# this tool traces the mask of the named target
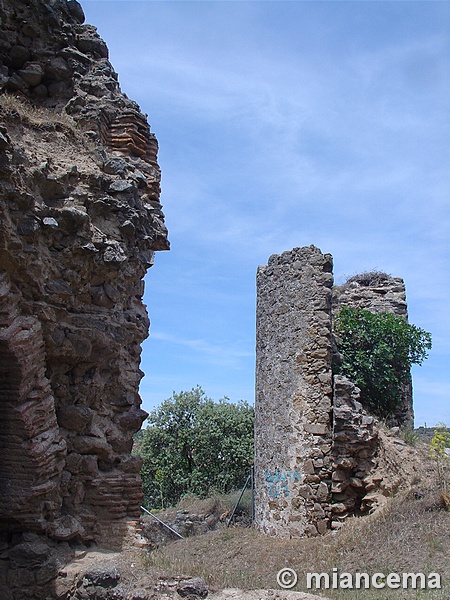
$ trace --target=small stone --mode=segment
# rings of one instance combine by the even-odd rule
[[[124,235],[128,236],[132,236],[133,235],[135,231],[135,227],[133,223],[129,220],[126,220],[120,227],[120,228]]]
[[[19,544],[18,544],[11,549],[9,553],[9,559],[19,565],[26,566],[30,568],[44,563],[50,555],[50,547],[40,542],[24,542]]]
[[[81,63],[86,65],[91,63],[91,58],[82,52],[80,52],[76,47],[70,46],[61,50],[59,54],[65,58],[66,60]]]
[[[116,157],[108,159],[104,164],[103,167],[104,172],[108,174],[113,174],[122,175],[126,172],[127,164],[123,159]]]
[[[92,436],[82,435],[76,437],[73,443],[75,450],[82,454],[93,454],[97,455],[101,458],[107,459],[110,455],[112,450],[110,445],[104,440],[100,438]]]
[[[7,84],[7,86],[8,90],[13,91],[22,90],[26,88],[27,86],[26,82],[16,73],[13,73],[9,78]]]
[[[116,419],[118,425],[125,430],[136,432],[140,429],[143,421],[147,418],[148,414],[146,411],[132,407],[130,410],[123,413]]]
[[[332,512],[337,514],[341,514],[346,512],[347,511],[347,507],[342,503],[336,503],[338,504],[333,504],[331,507]]]
[[[57,220],[52,217],[44,217],[42,221],[43,225],[50,228],[57,229],[59,226]]]
[[[83,9],[80,3],[76,0],[67,0],[67,6],[72,16],[79,24],[83,24],[85,20],[85,17]]]
[[[306,526],[305,531],[306,536],[310,537],[314,537],[318,535],[318,531],[314,524],[310,524]]]
[[[48,97],[48,91],[47,87],[44,84],[40,83],[34,90],[34,96],[39,99],[44,99]]]
[[[346,471],[345,471],[338,469],[333,472],[332,477],[332,481],[340,482],[345,481],[348,479],[348,475],[347,475]]]
[[[121,578],[120,574],[116,566],[112,563],[103,563],[89,570],[84,573],[84,579],[94,586],[99,586],[107,588],[111,588],[117,586]]]
[[[328,522],[328,521],[324,519],[325,520],[318,521],[316,527],[317,525],[317,529],[320,535],[325,535],[327,532],[329,527]]]
[[[20,222],[17,228],[19,235],[26,236],[30,236],[34,235],[39,228],[39,225],[35,219],[30,218]]]
[[[82,432],[85,427],[92,419],[93,411],[87,407],[82,405],[78,406],[63,406],[58,410],[57,417],[59,425],[65,429]]]
[[[360,488],[364,487],[363,486],[362,480],[355,477],[351,477],[353,478],[350,478],[350,485],[353,487]]]
[[[312,434],[317,435],[324,435],[328,432],[328,428],[327,425],[323,424],[306,424],[305,427],[305,431]]]
[[[139,188],[142,188],[147,187],[148,184],[146,176],[140,171],[136,169],[133,175],[133,178],[136,182]]]
[[[28,49],[23,46],[19,45],[13,45],[9,52],[9,57],[12,63],[12,66],[17,69],[21,68],[30,57],[30,53]]]
[[[327,484],[322,481],[319,485],[317,491],[316,496],[319,501],[326,501],[328,498],[329,494],[329,490]]]
[[[298,487],[297,491],[300,496],[306,499],[310,498],[313,494],[313,491],[310,485],[302,485]]]
[[[63,279],[58,279],[56,280],[51,280],[45,284],[45,288],[46,292],[53,295],[54,294],[60,296],[71,296],[72,292],[70,287],[68,283]]]
[[[54,539],[60,541],[68,541],[73,539],[83,533],[83,528],[78,520],[74,517],[70,515],[65,515],[53,523],[49,530],[49,535]]]
[[[108,51],[107,47],[105,43],[100,37],[83,36],[79,37],[76,43],[77,48],[83,53],[90,53],[98,55],[102,58],[108,58]]]
[[[110,192],[118,192],[123,193],[130,192],[134,190],[134,186],[133,182],[126,180],[122,179],[118,179],[111,184],[110,189],[109,187]]]
[[[325,513],[322,507],[319,503],[315,503],[314,506],[314,515],[315,519],[322,519],[325,517]]]
[[[106,294],[110,300],[114,302],[118,302],[120,300],[121,296],[118,290],[106,282],[103,286],[103,288]]]
[[[200,578],[196,577],[191,579],[185,580],[179,582],[176,590],[179,595],[184,598],[192,599],[197,598],[206,598],[208,595],[208,588],[204,580]]]
[[[304,464],[303,466],[303,470],[305,474],[309,475],[313,475],[315,472],[314,464],[312,460],[311,459],[307,459]]]
[[[369,492],[370,491],[374,490],[377,486],[373,481],[369,481],[368,483],[364,485],[365,491]]]
[[[394,439],[393,442],[395,444],[398,446],[405,446],[407,445],[405,441],[401,439]]]
[[[332,485],[331,489],[332,493],[340,493],[347,489],[348,485],[348,483],[346,482],[333,482]]]
[[[49,65],[46,68],[46,76],[58,81],[66,79],[71,75],[71,71],[65,59],[61,57],[53,57],[50,61]]]
[[[103,258],[106,263],[121,263],[126,261],[127,257],[125,253],[121,247],[117,244],[109,246],[104,253]]]
[[[304,482],[310,484],[318,484],[320,481],[320,477],[317,475],[306,475],[304,478]]]
[[[18,71],[19,76],[30,86],[37,86],[41,83],[44,73],[44,71],[40,63],[30,62],[25,65],[23,69]]]
[[[90,290],[92,301],[95,305],[106,307],[112,306],[112,301],[106,293],[103,286],[91,286]]]

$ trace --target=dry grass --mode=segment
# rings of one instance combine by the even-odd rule
[[[296,591],[306,591],[306,572],[325,572],[331,574],[334,567],[340,572],[393,573],[440,573],[443,586],[442,590],[347,590],[321,590],[328,598],[341,599],[426,598],[450,600],[450,513],[444,510],[436,494],[417,500],[411,495],[389,501],[384,509],[370,517],[351,519],[340,532],[320,538],[291,540],[270,538],[252,529],[234,527],[175,542],[147,556],[145,560],[145,567],[153,572],[167,576],[202,576],[214,590],[229,587],[247,589],[277,589],[276,574],[283,567],[287,566],[296,570],[299,577]]]
[[[0,114],[6,118],[12,118],[20,120],[24,124],[36,128],[48,130],[63,129],[67,131],[75,132],[75,122],[67,113],[34,105],[24,97],[20,97],[17,95],[4,93],[0,95]]]
[[[379,285],[391,277],[390,275],[384,272],[374,270],[372,271],[368,271],[354,275],[350,277],[346,280],[345,284],[355,282],[363,286],[368,286]]]
[[[192,514],[215,515],[220,516],[226,513],[231,513],[239,498],[241,492],[238,491],[227,494],[217,494],[208,498],[200,498],[192,494],[187,494],[178,502],[176,506],[165,509],[152,509],[151,511],[164,521],[165,520],[169,521],[174,518],[178,511],[185,510]],[[239,504],[239,514],[245,513],[249,518],[251,514],[251,490],[246,490],[243,495]]]

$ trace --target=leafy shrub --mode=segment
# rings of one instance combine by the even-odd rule
[[[253,462],[253,437],[254,415],[253,408],[245,402],[234,404],[222,399],[216,402],[206,396],[199,386],[188,392],[175,393],[148,416],[149,425],[136,436],[135,453],[140,454],[143,459],[142,475],[145,500],[148,507],[156,508],[175,504],[187,493],[203,497],[216,493],[227,493],[242,486]]]
[[[334,372],[346,376],[361,389],[361,401],[366,408],[381,417],[389,417],[400,402],[400,389],[402,384],[409,381],[411,364],[421,364],[428,355],[427,351],[431,348],[431,334],[418,327],[410,324],[402,317],[389,313],[373,313],[364,309],[344,306],[334,321],[334,330],[337,347],[342,357],[342,363],[334,365]]]

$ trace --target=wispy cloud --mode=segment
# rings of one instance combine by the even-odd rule
[[[152,340],[162,342],[171,345],[180,346],[189,350],[209,361],[226,366],[236,365],[239,360],[243,358],[253,358],[253,353],[248,351],[240,350],[235,347],[231,346],[225,341],[221,344],[215,344],[210,341],[203,339],[186,339],[177,335],[170,334],[156,331],[151,333]]]
[[[337,279],[375,267],[405,278],[411,320],[434,333],[434,349],[420,374],[432,377],[436,387],[418,384],[416,399],[420,410],[429,411],[428,405],[443,405],[442,387],[448,382],[450,312],[446,301],[450,279],[448,190],[450,186],[447,62],[449,34],[445,27],[450,11],[448,3],[300,2],[112,2],[107,12],[102,2],[84,0],[86,13],[107,41],[124,90],[147,111],[160,144],[163,202],[173,248],[170,254],[158,257],[148,279],[147,299],[153,326],[144,370],[157,369],[159,381],[154,383],[163,394],[164,372],[181,386],[208,381],[213,389],[242,386],[250,393],[253,375],[254,305],[254,275],[258,264],[266,262],[270,254],[313,243],[334,255]]]

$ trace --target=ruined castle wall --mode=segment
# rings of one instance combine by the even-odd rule
[[[142,301],[145,271],[152,265],[155,251],[169,249],[160,201],[160,172],[157,160],[157,142],[138,106],[122,94],[105,45],[92,26],[83,24],[83,10],[76,0],[3,0],[0,4],[0,85],[4,93],[0,99],[0,446],[0,543],[21,532],[34,531],[57,540],[106,540],[109,544],[122,534],[121,525],[139,518],[142,495],[139,459],[131,456],[132,438],[146,416],[139,395],[141,344],[148,334],[149,319]]]
[[[348,516],[368,513],[374,508],[375,501],[371,493],[378,486],[372,475],[377,464],[378,438],[378,421],[372,416],[367,414],[359,401],[359,390],[353,383],[343,376],[334,375],[333,421],[332,466],[331,506],[332,518],[331,527],[337,529]]]
[[[402,278],[393,277],[384,273],[375,272],[362,274],[349,279],[344,285],[333,288],[333,315],[337,315],[342,306],[347,306],[364,309],[374,313],[386,312],[395,314],[408,320],[405,283]],[[402,387],[399,393],[401,397],[399,406],[389,421],[390,425],[414,428],[412,380],[410,378]]]
[[[282,537],[324,534],[328,528],[339,529],[348,516],[373,512],[383,495],[394,487],[383,484],[384,476],[380,474],[380,432],[377,419],[365,411],[359,400],[359,389],[345,377],[332,375],[331,368],[335,346],[332,334],[332,318],[344,305],[360,307],[375,312],[388,311],[407,318],[405,289],[403,281],[380,273],[360,276],[337,288],[332,288],[332,258],[311,245],[270,257],[267,267],[259,267],[257,275],[257,334],[256,357],[255,448],[255,516],[257,526],[266,533]],[[405,386],[403,406],[395,416],[397,422],[404,424],[412,417],[411,387]]]
[[[330,479],[332,382],[331,363],[332,354],[331,317],[332,258],[311,246],[272,256],[266,266],[259,267],[257,275],[257,313],[255,439],[255,517],[257,525],[264,532],[282,537],[313,535],[326,532],[330,513],[328,504]]]
[[[335,286],[333,289],[333,312],[337,313],[343,305],[361,308],[368,310],[375,313],[382,312],[389,312],[403,317],[407,319],[408,315],[407,311],[406,294],[405,285],[403,279],[376,272],[373,274],[369,273],[351,278],[343,286]]]

